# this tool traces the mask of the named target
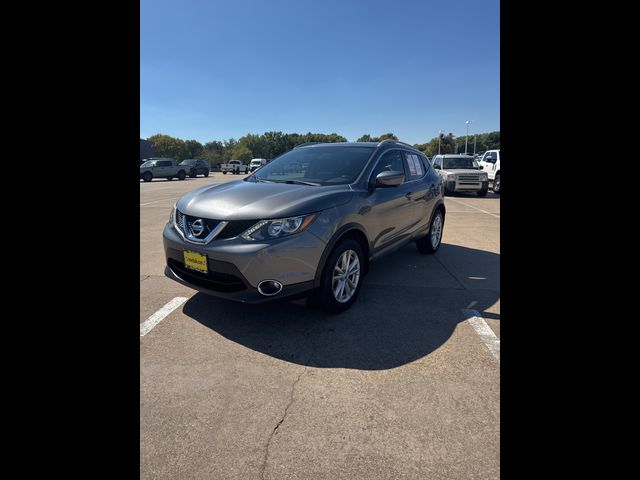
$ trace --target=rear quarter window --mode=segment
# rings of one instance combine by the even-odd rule
[[[425,175],[426,171],[425,165],[419,155],[414,153],[408,152],[404,152],[407,170],[407,181],[416,180],[421,178]]]

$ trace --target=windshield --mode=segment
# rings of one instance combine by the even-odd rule
[[[259,160],[252,160],[251,163],[252,165],[256,165],[261,163],[261,161]]]
[[[192,165],[196,163],[198,161],[196,160],[185,160],[181,162],[180,165]]]
[[[156,161],[154,161],[148,160],[150,161],[146,161],[140,166],[143,167],[150,167],[155,165]]]
[[[376,147],[344,146],[318,146],[291,150],[266,165],[261,167],[254,176],[258,180],[283,183],[288,182],[294,183],[301,182],[306,182],[310,184],[329,185],[349,184],[356,180]]]
[[[443,169],[478,169],[479,167],[477,163],[474,158],[470,157],[460,157],[446,158],[446,156],[443,160]]]

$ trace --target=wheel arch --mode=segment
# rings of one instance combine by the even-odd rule
[[[443,216],[443,224],[444,224],[446,217],[446,208],[443,201],[439,200],[432,212],[431,217],[429,221],[429,226],[430,226],[434,216],[436,212],[441,211]]]
[[[370,249],[369,240],[362,226],[355,223],[351,223],[345,225],[336,231],[327,244],[321,256],[314,280],[314,288],[320,287],[321,280],[327,259],[331,252],[340,241],[349,238],[356,240],[361,246],[363,253],[363,275],[367,274],[369,269]]]

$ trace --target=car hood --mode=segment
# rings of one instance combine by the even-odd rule
[[[469,169],[448,169],[444,170],[441,170],[442,173],[449,174],[477,174],[486,173],[481,170]]]
[[[278,183],[259,183],[240,180],[211,186],[207,186],[194,190],[181,198],[177,203],[178,210],[187,215],[221,220],[254,220],[279,218],[300,215],[319,211],[348,202],[355,195],[348,185],[330,186],[313,186]]]

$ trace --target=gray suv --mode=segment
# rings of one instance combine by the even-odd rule
[[[411,242],[423,253],[435,253],[440,246],[445,218],[442,179],[419,150],[401,142],[386,140],[381,142],[303,144],[282,155],[244,179],[195,189],[181,198],[173,207],[163,233],[164,249],[167,262],[165,273],[171,279],[207,294],[248,303],[310,295],[329,312],[344,311],[355,302],[370,262]]]

